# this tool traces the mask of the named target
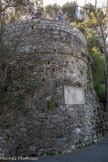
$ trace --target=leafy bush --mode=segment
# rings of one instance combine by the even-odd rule
[[[89,28],[86,32],[87,36],[88,50],[89,55],[93,56],[92,57],[93,62],[92,63],[92,68],[93,82],[94,88],[96,91],[99,98],[101,102],[105,102],[105,78],[104,74],[105,70],[105,65],[104,58],[98,46],[97,45],[97,40],[99,45],[100,44],[102,43],[100,41],[96,39],[96,35],[94,31],[90,29]]]

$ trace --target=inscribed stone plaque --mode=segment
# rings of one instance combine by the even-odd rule
[[[66,86],[64,86],[64,90],[65,104],[85,104],[84,89],[81,87]]]

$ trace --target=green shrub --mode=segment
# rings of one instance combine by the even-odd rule
[[[95,91],[96,91],[99,98],[101,102],[105,102],[105,75],[104,77],[105,65],[104,58],[102,54],[102,44],[98,38],[97,40],[96,34],[92,29],[88,29],[87,28],[86,33],[88,48],[88,52],[91,57],[92,57],[92,67],[91,65],[92,69],[91,67],[93,78],[93,84]]]
[[[46,152],[46,154],[52,156],[56,155],[57,154],[53,151],[49,151],[51,152]]]

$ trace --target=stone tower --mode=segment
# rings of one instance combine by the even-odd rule
[[[84,147],[89,144],[98,142],[99,130],[98,126],[99,120],[97,109],[99,105],[93,88],[88,59],[87,45],[84,36],[80,31],[69,24],[57,21],[34,19],[30,20],[17,22],[8,25],[4,37],[4,41],[10,55],[14,54],[11,62],[10,63],[10,77],[8,85],[8,90],[13,89],[12,94],[16,100],[19,99],[19,105],[13,102],[14,106],[18,107],[16,111],[12,111],[7,117],[8,125],[4,130],[1,126],[1,138],[3,142],[1,142],[0,147],[1,154],[7,156],[31,156],[40,155],[46,152],[50,153],[51,151],[56,152],[67,152]]]

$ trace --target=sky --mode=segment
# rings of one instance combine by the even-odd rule
[[[95,4],[95,0],[43,0],[44,6],[49,5],[47,4],[52,4],[57,3],[57,4],[62,6],[64,4],[67,2],[77,1],[77,4],[80,6],[82,6],[86,3],[84,2],[88,3],[92,3],[94,5]],[[104,3],[106,5],[107,0],[97,0],[97,6],[102,7]]]

